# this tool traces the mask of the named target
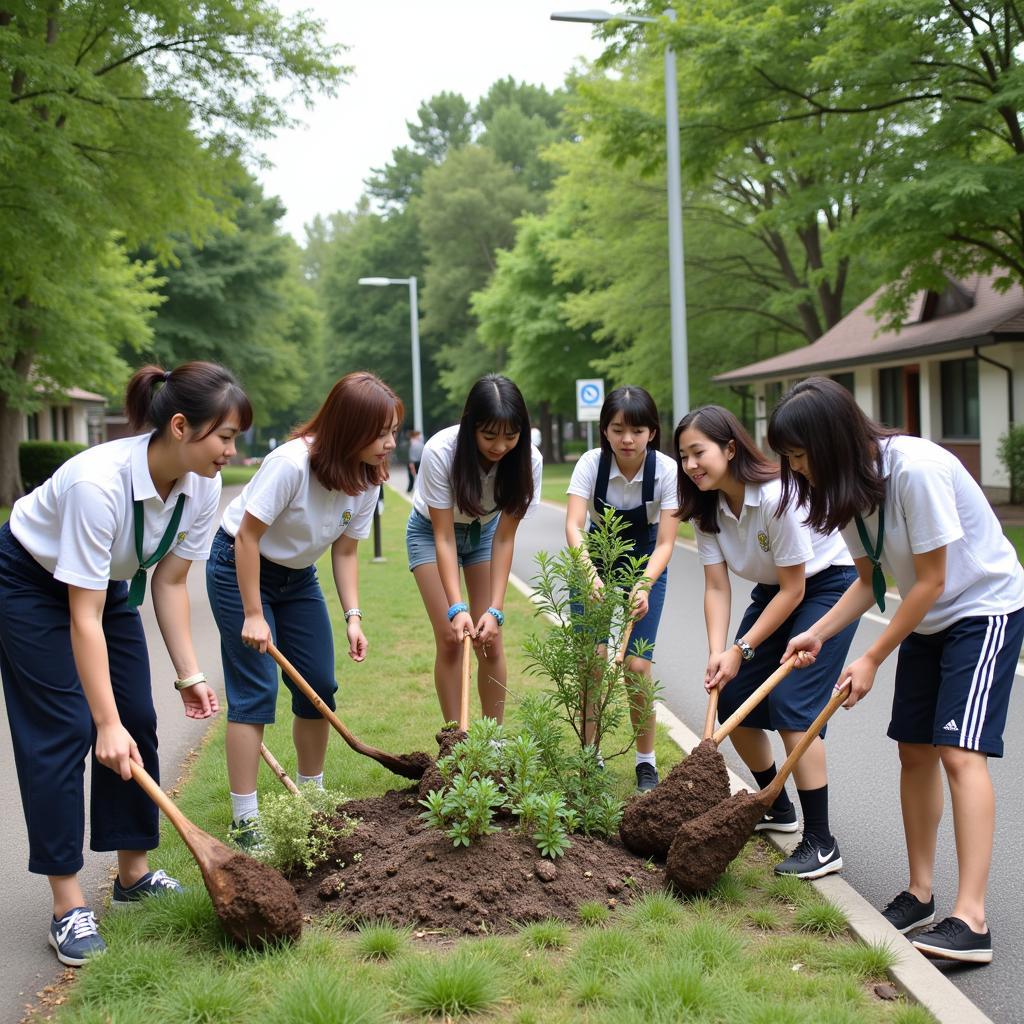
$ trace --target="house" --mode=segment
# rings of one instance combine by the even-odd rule
[[[37,411],[23,415],[21,440],[71,441],[91,446],[106,440],[105,408],[107,403],[104,396],[73,387],[60,394],[46,397]]]
[[[716,376],[714,381],[728,385],[750,385],[755,398],[755,439],[764,447],[768,414],[786,389],[807,376],[827,375],[847,387],[867,414],[884,423],[935,441],[957,455],[993,501],[1006,501],[1010,480],[997,455],[999,438],[1015,420],[1024,419],[1024,290],[1016,283],[1003,293],[994,289],[995,273],[957,280],[949,278],[944,292],[919,292],[913,300],[901,331],[884,328],[870,313],[880,293],[870,296],[814,343]]]

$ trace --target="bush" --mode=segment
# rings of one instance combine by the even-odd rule
[[[301,868],[308,873],[325,858],[335,841],[342,836],[351,834],[357,823],[346,816],[337,814],[336,808],[346,798],[339,792],[320,789],[315,783],[308,783],[300,787],[300,797],[288,793],[277,793],[264,799],[260,808],[259,827],[264,843],[253,855],[280,871],[291,872]]]
[[[29,491],[43,483],[62,465],[73,456],[84,450],[87,446],[79,443],[63,441],[23,441],[19,447],[19,468],[25,490]]]
[[[1010,502],[1016,504],[1021,502],[1024,489],[1024,425],[1014,425],[1009,428],[1006,434],[1000,437],[998,445],[998,455],[1010,478]]]

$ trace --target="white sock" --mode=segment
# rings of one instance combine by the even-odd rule
[[[656,767],[656,755],[654,752],[648,753],[642,753],[638,751],[636,753],[636,764],[646,763],[651,765],[652,767]]]
[[[318,789],[324,789],[323,778],[323,770],[320,773],[310,776],[303,775],[302,773],[297,773],[297,784],[300,786],[307,783],[314,783]]]
[[[258,802],[257,791],[245,794],[230,793],[232,808],[232,818],[238,825],[246,820],[258,817]]]

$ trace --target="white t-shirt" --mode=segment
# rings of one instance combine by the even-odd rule
[[[375,485],[354,496],[325,488],[311,471],[307,441],[295,438],[277,447],[264,458],[256,474],[224,511],[221,524],[226,532],[233,537],[238,534],[245,511],[267,526],[259,545],[261,554],[272,562],[293,569],[302,569],[314,564],[329,546],[343,534],[359,540],[368,538],[379,490]]]
[[[61,466],[50,479],[14,504],[10,519],[11,531],[25,549],[57,580],[86,589],[105,590],[110,580],[124,580],[132,577],[140,565],[135,550],[133,498],[143,502],[143,556],[153,556],[170,522],[179,494],[186,495],[178,528],[169,552],[189,561],[207,560],[221,492],[221,477],[206,478],[189,472],[176,481],[165,502],[159,497],[149,472],[147,456],[151,433],[96,445],[76,455]]]
[[[655,451],[655,482],[652,500],[646,504],[648,524],[657,524],[662,510],[673,511],[678,508],[677,479],[677,469],[674,460],[660,451]],[[601,451],[600,447],[585,452],[576,463],[566,493],[587,499],[589,516],[592,522],[597,514],[594,501]],[[627,511],[640,507],[642,499],[642,469],[630,481],[624,477],[613,455],[611,462],[607,491],[605,501],[616,509]]]
[[[430,507],[440,509],[453,508],[455,500],[453,484],[453,467],[459,427],[454,425],[435,433],[425,444],[413,496],[413,504],[416,511],[428,519]],[[493,497],[498,464],[494,463],[486,474],[481,468],[481,504],[486,513],[480,517],[481,523],[488,523],[499,513]],[[532,471],[534,494],[524,518],[529,517],[540,502],[543,462],[540,451],[531,445]],[[476,517],[454,507],[454,523],[471,523]]]
[[[776,516],[781,494],[781,482],[777,479],[758,484],[746,484],[743,505],[738,519],[732,514],[724,493],[719,492],[718,518],[719,534],[704,532],[693,522],[701,563],[705,565],[724,563],[739,577],[756,583],[779,585],[777,568],[804,564],[807,578],[832,565],[852,565],[852,559],[838,530],[824,535],[805,525],[806,512],[790,505],[781,516]]]
[[[935,633],[966,617],[1004,614],[1024,607],[1024,571],[981,489],[956,457],[931,441],[902,435],[883,440],[882,465],[886,481],[885,532],[881,561],[886,571],[894,578],[901,594],[905,596],[916,581],[913,556],[946,546],[945,590],[914,631],[923,634]],[[866,555],[854,520],[841,531],[854,557]],[[864,520],[870,541],[877,542],[878,518],[877,511]]]

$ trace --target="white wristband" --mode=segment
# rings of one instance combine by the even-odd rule
[[[175,689],[180,690],[190,687],[199,683],[204,683],[207,681],[204,672],[198,672],[184,679],[176,679],[174,683]]]
[[[345,612],[344,617],[347,624],[351,617],[358,616],[361,620],[363,616],[361,611],[358,607],[354,607]]]

